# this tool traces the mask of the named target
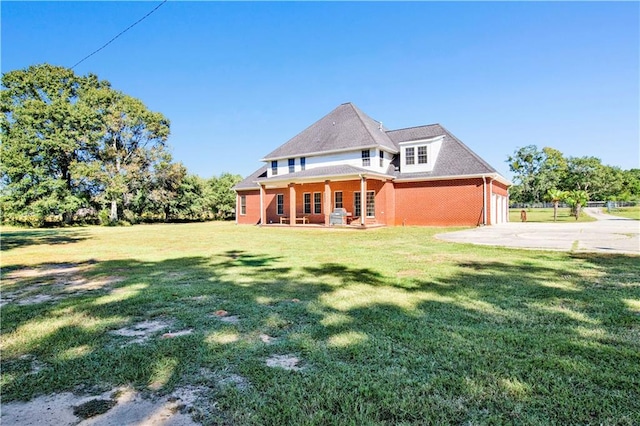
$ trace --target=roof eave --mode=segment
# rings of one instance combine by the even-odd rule
[[[399,150],[377,144],[370,144],[357,147],[353,147],[333,150],[311,152],[305,153],[298,153],[293,155],[283,156],[264,157],[260,161],[264,162],[287,159],[291,158],[304,157],[309,157],[342,153],[367,149],[382,149],[393,154],[397,154]]]
[[[399,183],[408,182],[431,181],[459,179],[490,178],[503,184],[507,186],[512,186],[513,184],[507,179],[498,173],[483,173],[479,174],[453,175],[448,175],[428,177],[407,177],[409,178],[396,177],[394,181]]]
[[[372,172],[364,171],[360,173],[357,172],[345,174],[338,174],[340,175],[332,174],[321,175],[306,177],[297,177],[285,179],[286,174],[282,179],[278,178],[273,178],[258,180],[254,181],[258,186],[262,184],[268,185],[271,184],[311,183],[328,180],[333,181],[341,181],[357,179],[362,177],[369,178],[374,178],[388,180],[393,180],[395,176]]]

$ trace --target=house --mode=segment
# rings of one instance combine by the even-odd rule
[[[348,224],[359,226],[386,225],[480,226],[506,222],[508,217],[508,189],[510,182],[441,125],[436,124],[393,130],[386,130],[380,122],[373,120],[352,103],[344,103],[297,135],[262,158],[265,165],[235,186],[237,195],[236,220],[237,224],[330,224],[330,215],[336,208],[346,209]]]

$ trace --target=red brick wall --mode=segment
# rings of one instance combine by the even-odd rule
[[[385,182],[371,179],[367,180],[367,190],[375,190],[375,218],[368,218],[365,223],[370,224],[439,226],[476,226],[483,223],[483,182],[481,178],[473,179],[403,183]],[[297,217],[307,216],[311,223],[323,224],[325,220],[324,199],[325,184],[321,183],[295,184]],[[290,190],[288,186],[276,189],[265,190],[266,223],[280,223],[280,217],[277,213],[276,194],[284,194],[284,205],[283,216],[289,217]],[[360,180],[339,182],[330,182],[331,195],[330,210],[334,209],[334,192],[343,191],[343,207],[354,215],[354,192],[360,192]],[[247,215],[240,215],[239,198],[237,221],[241,224],[258,224],[260,219],[260,190],[242,191],[238,195],[247,195]],[[323,197],[321,214],[314,214],[313,193],[320,192]],[[311,214],[303,214],[303,193],[311,193]],[[494,193],[507,196],[507,186],[494,181],[492,187]],[[490,221],[491,195],[488,181],[486,187],[487,221]]]
[[[395,183],[395,199],[396,203],[395,220],[395,225],[417,225],[450,226],[458,225],[475,226],[483,224],[483,183],[482,178],[476,179],[451,180],[420,182]],[[487,183],[487,207],[491,201],[488,197],[489,186]]]
[[[503,184],[496,181],[492,181],[493,189],[493,193],[504,196],[508,196],[508,191],[507,186]]]
[[[237,197],[236,218],[238,224],[258,224],[260,220],[260,190],[252,190],[250,191],[242,191],[238,192]],[[242,195],[246,196],[246,215],[240,215],[240,198]]]

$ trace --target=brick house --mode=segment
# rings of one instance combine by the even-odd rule
[[[434,124],[389,131],[350,102],[341,105],[263,158],[265,165],[235,186],[237,195],[236,222],[240,224],[330,224],[330,214],[337,208],[346,209],[348,224],[359,226],[386,225],[427,225],[442,226],[465,225],[475,226],[502,223],[508,221],[508,180],[439,124]]]

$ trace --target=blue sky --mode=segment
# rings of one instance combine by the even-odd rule
[[[95,73],[119,90],[143,100],[150,109],[164,113],[173,123],[169,142],[175,159],[184,163],[191,172],[206,177],[228,172],[247,175],[259,167],[261,158],[343,102],[352,102],[391,130],[439,122],[504,175],[510,177],[505,159],[519,147],[532,144],[557,148],[567,156],[597,156],[607,164],[627,169],[640,167],[640,4],[636,2],[572,3],[522,2],[404,2],[313,2],[183,2],[170,0],[144,21],[74,69],[78,74]],[[1,69],[5,72],[44,62],[70,67],[154,8],[160,2],[1,2],[2,34]]]

